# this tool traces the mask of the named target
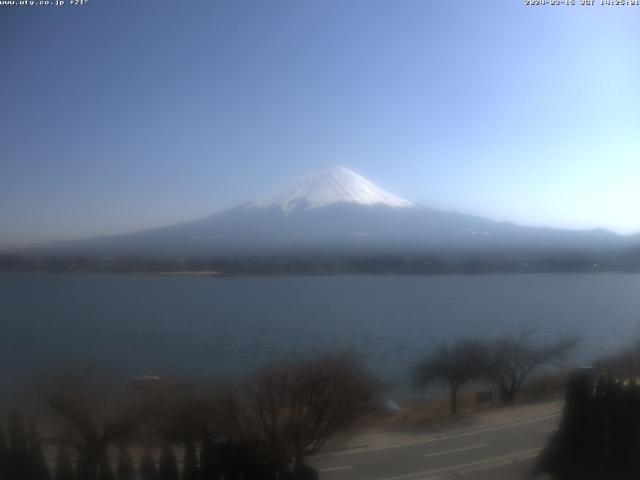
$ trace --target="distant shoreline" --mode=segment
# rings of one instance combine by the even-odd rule
[[[168,276],[191,277],[212,277],[225,276],[221,272],[215,271],[160,271],[155,273],[155,275],[162,276]]]
[[[238,272],[230,273],[211,271],[129,271],[67,270],[54,271],[44,270],[0,270],[0,274],[34,274],[57,275],[83,275],[148,277],[220,279],[227,278],[276,278],[299,277],[480,277],[522,275],[568,275],[578,277],[594,276],[600,274],[640,275],[640,271],[628,270],[559,271],[545,271],[541,270],[523,271],[460,272],[433,273],[379,272],[298,272],[291,273],[283,272]]]
[[[426,275],[430,276],[547,273],[583,274],[605,272],[640,273],[640,250],[622,254],[606,253],[564,252],[524,253],[496,252],[492,254],[471,253],[455,255],[405,254],[299,255],[204,258],[103,257],[33,256],[0,254],[0,271],[27,271],[61,273],[113,273],[179,277],[296,276],[367,275]]]

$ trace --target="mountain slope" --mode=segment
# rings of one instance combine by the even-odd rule
[[[493,252],[508,253],[591,252],[624,250],[640,243],[637,237],[622,236],[603,230],[579,231],[526,227],[492,221],[479,217],[421,207],[385,191],[359,175],[342,166],[306,175],[275,195],[198,220],[177,225],[136,233],[68,243],[55,249],[57,253],[109,256],[187,256],[210,257],[233,255],[297,254],[310,253],[328,254],[415,253],[433,253],[448,254]]]

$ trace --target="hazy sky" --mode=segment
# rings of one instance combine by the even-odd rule
[[[334,164],[346,165],[395,193],[420,203],[530,224],[585,228],[604,227],[623,232],[640,232],[640,7],[524,7],[522,1],[335,0],[243,1],[90,0],[85,7],[0,7],[0,244],[68,238],[133,230],[196,218],[266,194],[311,169]]]

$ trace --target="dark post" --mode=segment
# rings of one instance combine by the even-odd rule
[[[178,480],[177,462],[175,454],[172,449],[170,445],[165,444],[162,449],[160,459],[158,473],[158,480]]]
[[[44,456],[42,444],[34,425],[31,425],[29,437],[29,462],[31,473],[31,480],[49,480],[50,477]]]
[[[0,423],[0,478],[6,478],[6,474],[8,450],[4,434],[4,430]]]
[[[551,438],[548,444],[539,456],[533,474],[549,474],[556,479],[590,478],[583,475],[590,470],[588,464],[592,450],[593,420],[593,406],[595,371],[591,368],[578,368],[570,371],[568,382],[564,409],[558,432]]]
[[[30,477],[29,466],[29,452],[22,418],[17,410],[9,413],[8,432],[9,440],[7,464],[7,477],[13,480],[26,480]]]
[[[140,480],[157,480],[157,470],[155,460],[152,455],[149,449],[145,449],[141,460],[140,467]]]
[[[102,454],[100,459],[98,480],[115,480],[110,460],[108,454],[105,449]]]
[[[74,475],[73,470],[70,459],[67,452],[65,448],[58,444],[56,462],[54,476],[54,480],[74,480]]]
[[[221,476],[221,470],[219,458],[214,444],[208,431],[203,431],[202,442],[200,456],[200,475],[201,479],[217,478]]]
[[[189,440],[190,441],[185,442],[185,446],[183,464],[182,476],[182,480],[198,480],[198,473],[197,458],[196,449],[193,441]]]
[[[136,476],[134,466],[132,461],[131,456],[125,444],[121,444],[119,450],[117,472],[117,480],[135,480]]]
[[[586,458],[588,451],[587,447],[592,425],[592,404],[595,375],[594,369],[590,367],[572,369],[569,375],[564,411],[559,431],[563,441],[569,448],[569,455],[571,459],[578,460]]]

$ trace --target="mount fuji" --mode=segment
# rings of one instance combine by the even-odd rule
[[[623,236],[604,230],[581,231],[519,226],[513,223],[495,222],[484,218],[420,206],[384,190],[346,167],[332,167],[307,174],[276,194],[198,220],[136,233],[69,242],[49,250],[61,254],[104,256],[187,257],[207,257],[308,254],[429,254],[498,253],[524,254],[556,252],[567,253],[586,253],[620,251],[640,243],[638,236]]]
[[[298,209],[308,210],[341,203],[371,206],[385,206],[395,208],[415,206],[410,202],[385,191],[365,178],[342,166],[338,166],[307,174],[289,187],[271,197],[248,204],[247,208],[256,207],[262,208],[279,207],[284,213],[289,213],[293,210]]]

